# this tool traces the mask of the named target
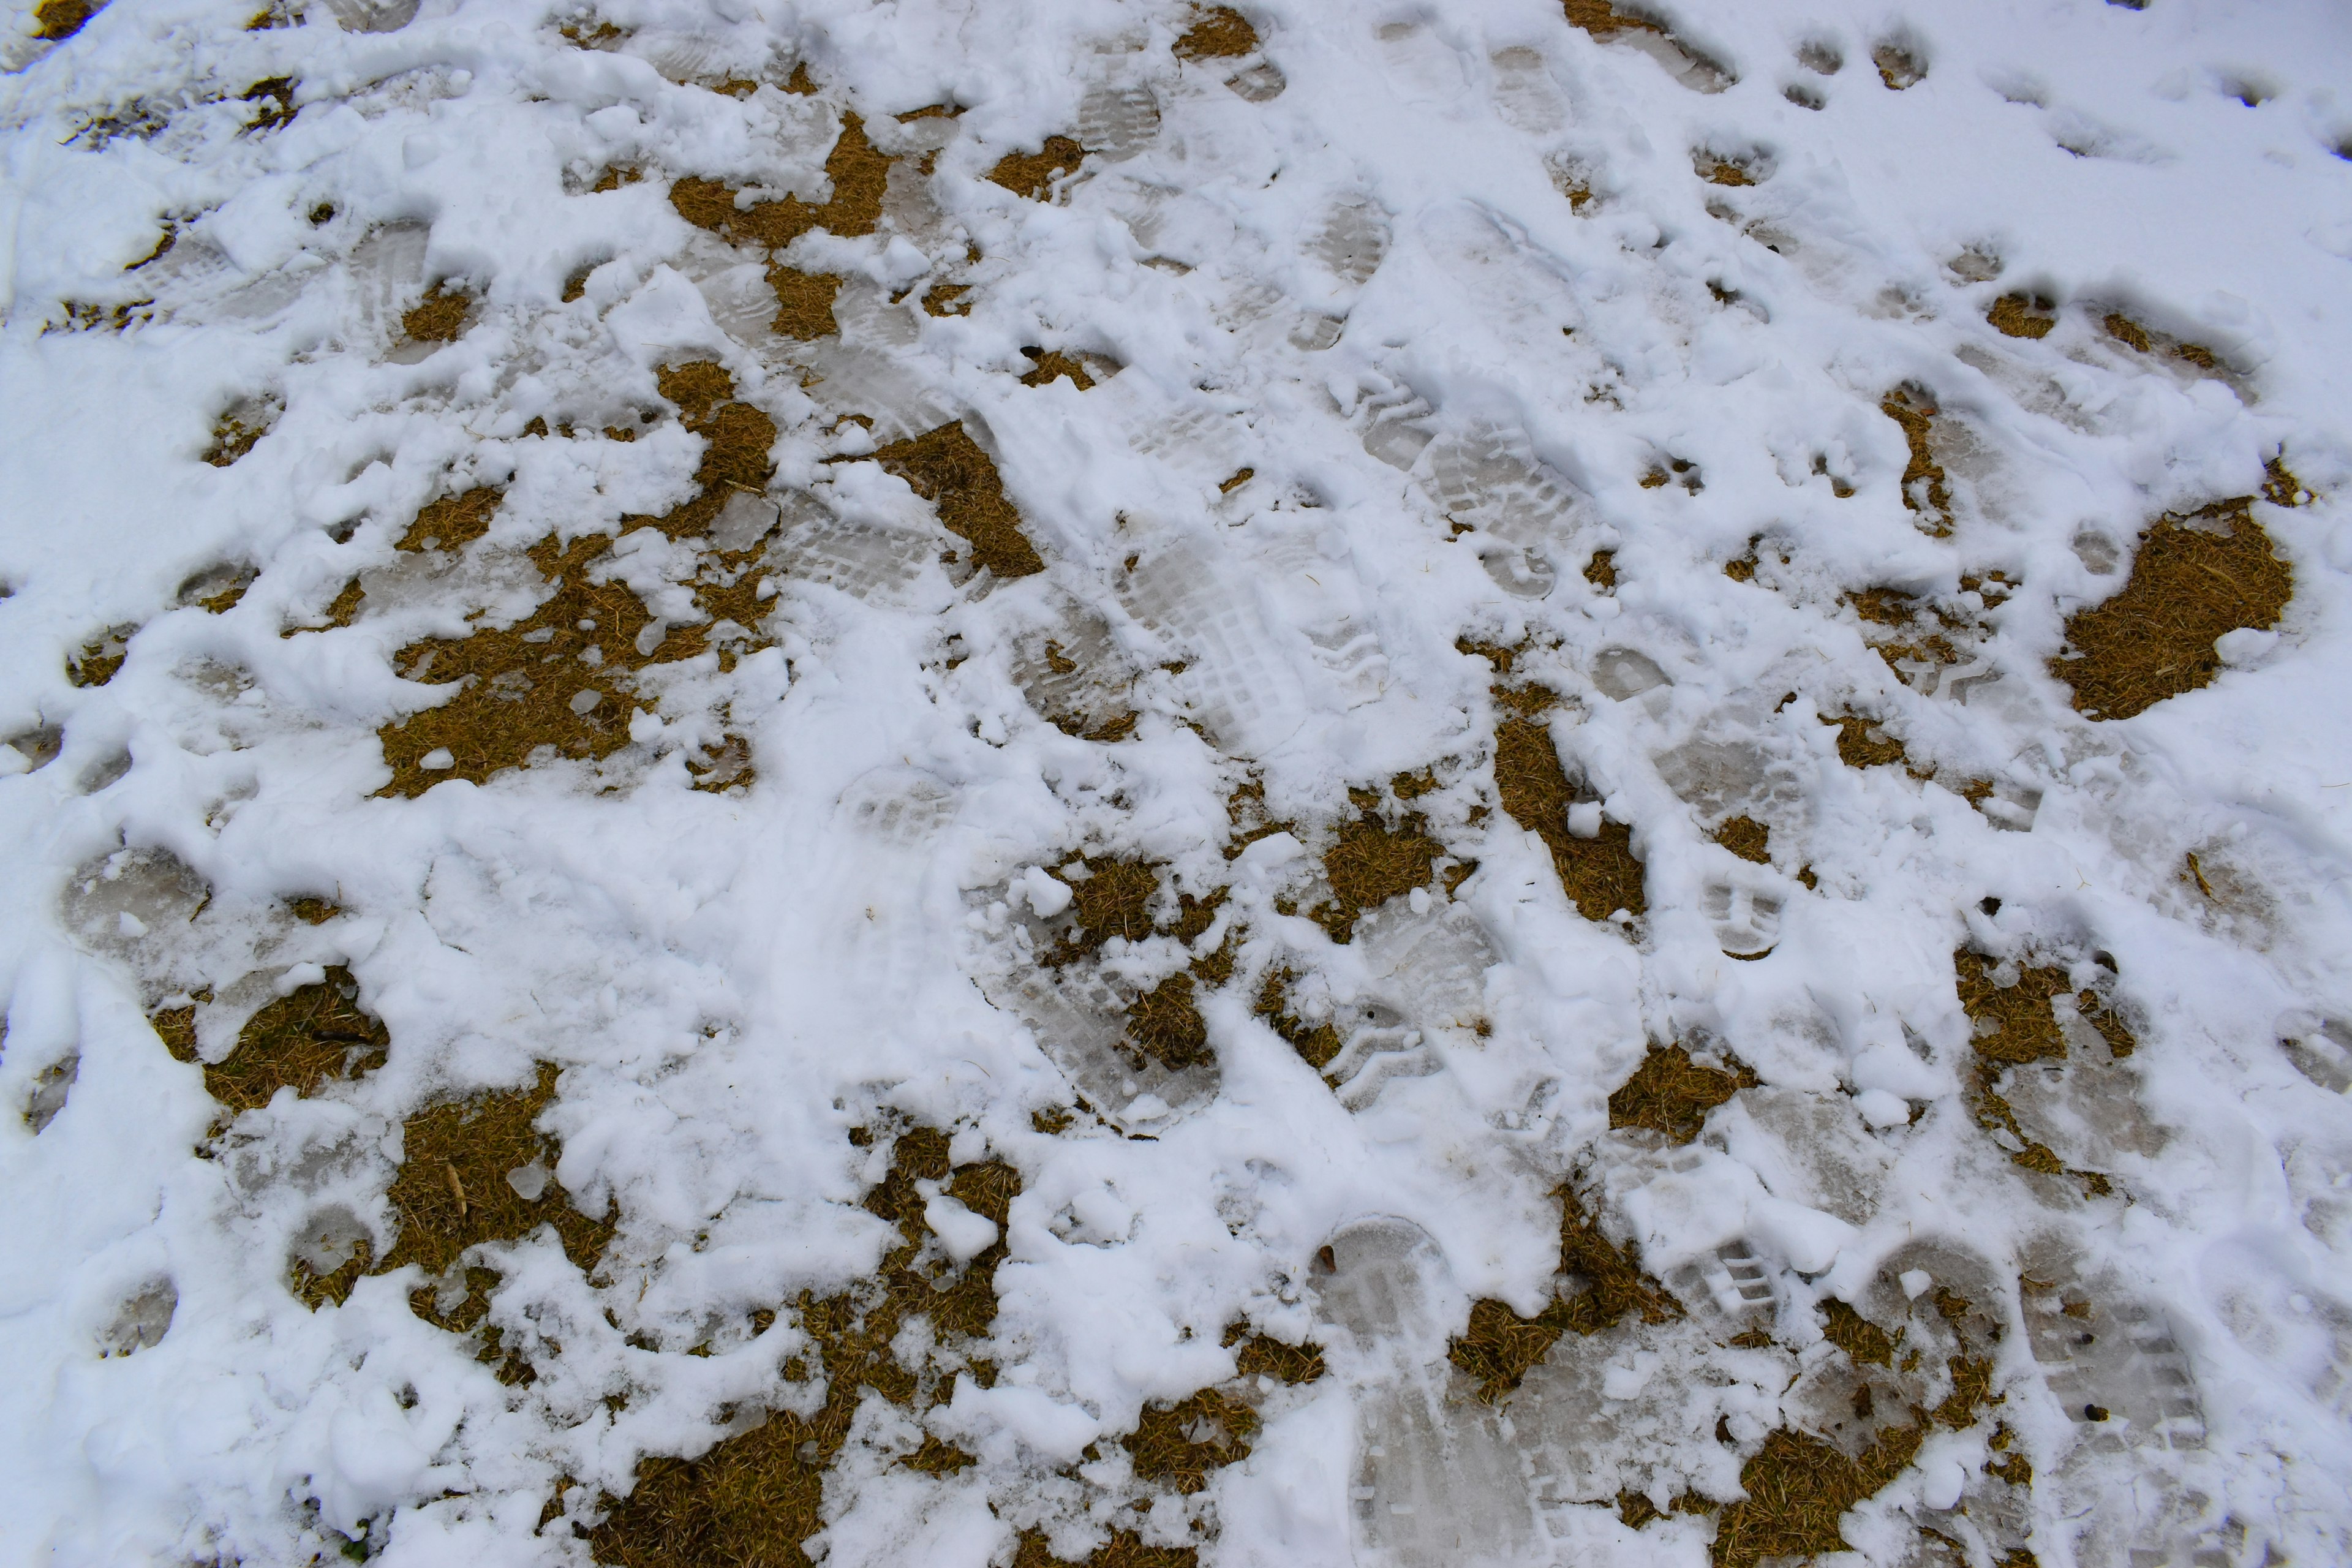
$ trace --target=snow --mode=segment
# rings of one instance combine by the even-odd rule
[[[814,1408],[796,1304],[870,1279],[902,1234],[866,1205],[908,1127],[1020,1174],[1003,1223],[927,1179],[924,1259],[995,1268],[996,1326],[920,1410],[868,1397],[806,1550],[828,1563],[1003,1563],[1032,1526],[1074,1560],[1117,1526],[1222,1564],[1706,1562],[1708,1518],[1621,1519],[1620,1492],[1730,1506],[1769,1432],[1842,1433],[1863,1366],[1822,1339],[1836,1300],[1924,1352],[1989,1357],[1993,1400],[1842,1524],[1864,1561],[1915,1563],[1928,1528],[1972,1563],[2326,1563],[2352,1552],[2352,39],[2321,0],[1661,5],[1673,36],[1580,31],[1552,1],[1248,6],[1255,54],[1180,60],[1186,8],[1136,0],[611,0],[592,16],[494,0],[316,6],[275,27],[226,0],[116,0],[61,43],[0,28],[0,988],[3,1563],[305,1563],[357,1541],[392,1563],[586,1563],[584,1530],[650,1457],[694,1457],[768,1410]],[[615,748],[475,776],[447,746],[414,798],[393,794],[377,731],[443,700],[403,649],[529,616],[545,591],[530,547],[610,537],[593,575],[653,616],[636,656],[701,619],[697,546],[646,525],[694,495],[703,452],[656,373],[712,361],[777,429],[767,490],[737,489],[708,528],[714,551],[755,548],[752,643],[648,667],[627,700],[569,699]],[[415,1265],[314,1310],[289,1289],[292,1258],[395,1242],[406,1121],[430,1106],[526,1086],[555,1065],[545,1157],[502,1179],[616,1228],[587,1274],[544,1229],[490,1246],[488,1317],[535,1380],[418,1314]],[[2069,613],[2115,592],[2150,520],[2263,490],[2277,458],[2311,495],[2251,505],[2295,584],[2282,621],[2222,636],[2213,682],[2119,721],[2084,718],[2053,669]],[[781,261],[840,277],[834,337],[779,336],[764,255],[688,226],[667,197],[684,175],[817,204],[848,112],[894,163],[875,232],[803,234]],[[1481,1300],[1532,1316],[1559,1290],[1562,1184],[1681,1308],[1561,1340],[1498,1405],[1445,1359]],[[220,1122],[206,1080],[255,1009],[346,970],[393,1042],[382,1068]],[[2011,1070],[2011,1131],[1985,1128],[1957,949],[2058,968],[2122,1001],[2138,1047],[2119,1059],[2062,1005],[2066,1057]],[[1500,687],[1534,683],[1572,793],[1559,837],[1589,849],[1630,825],[1648,908],[1587,921],[1493,778]],[[939,510],[877,454],[957,418],[994,463],[1043,573],[975,577]],[[1352,788],[1422,819],[1450,859],[1334,942],[1314,914]],[[1189,1494],[1139,1483],[1121,1444],[1146,1409],[1220,1386],[1254,1405],[1252,1452]],[[1610,1095],[1663,1044],[1753,1071],[1687,1144],[1611,1125]],[[1197,988],[1207,1059],[1174,1068],[1121,1054],[1119,1006],[1227,942],[1234,978]],[[1064,963],[1086,857],[1164,866],[1150,932]],[[1906,668],[1850,597],[1880,587],[1932,601],[1960,658]],[[1930,393],[1951,529],[1927,529],[1890,393]],[[482,485],[503,495],[478,542],[400,549],[421,506]],[[1327,1355],[1313,1383],[1237,1382],[1234,1324]],[[1095,153],[1038,201],[984,177],[1059,133]],[[438,281],[474,301],[456,340],[409,341],[401,319]],[[1346,1043],[1311,1066],[1257,1004],[1281,969],[1293,1011]],[[1840,760],[1845,716],[1901,739],[1915,771]],[[1986,313],[2015,293],[2055,302],[2047,338],[2005,336]],[[935,1478],[897,1464],[928,1431],[977,1462]],[[755,771],[733,790],[693,788],[731,736]],[[231,466],[205,462],[226,416],[268,427]],[[1223,890],[1204,936],[1179,942],[1176,897]],[[1713,840],[1739,814],[1771,830],[1763,863]],[[299,113],[269,128],[247,89],[283,76]],[[1893,40],[1927,72],[1895,91],[1870,57]],[[110,635],[128,654],[102,684],[68,672]],[[2128,347],[2110,311],[2211,363]],[[175,1058],[150,1020],[184,1006],[195,1048]],[[2021,1169],[2022,1142],[2107,1185]],[[1033,387],[1034,349],[1091,367]]]

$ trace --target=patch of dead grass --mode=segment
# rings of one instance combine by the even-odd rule
[[[1932,422],[1939,411],[1932,395],[1920,386],[1907,384],[1892,391],[1882,401],[1881,411],[1898,425],[1906,438],[1909,457],[1900,483],[1906,507],[1916,514],[1923,530],[1935,537],[1946,537],[1951,531],[1950,496],[1947,473],[1934,455],[1931,444]]]
[[[772,330],[782,336],[807,342],[838,331],[834,308],[842,279],[839,275],[802,272],[778,263],[770,266],[766,278],[780,304],[772,324]]]
[[[2015,980],[2003,985],[2002,964],[1963,947],[1953,954],[1958,999],[1975,1027],[1974,1110],[1978,1124],[1990,1132],[2007,1134],[2019,1147],[2010,1152],[2013,1163],[2042,1173],[2072,1175],[2095,1194],[2105,1195],[2112,1185],[2104,1174],[2067,1168],[2047,1146],[2026,1139],[2011,1107],[1998,1091],[1999,1079],[2009,1068],[2066,1058],[2068,1045],[2053,1003],[2060,996],[2072,995],[2080,1016],[2098,1032],[2116,1059],[2130,1056],[2137,1042],[2125,1019],[2095,990],[2075,991],[2064,967],[2015,964]]]
[[[1831,1297],[1822,1302],[1825,1314],[1824,1337],[1858,1365],[1872,1364],[1891,1368],[1898,1338],[1864,1317],[1846,1302]]]
[[[1060,377],[1067,376],[1079,392],[1090,391],[1097,384],[1082,360],[1055,351],[1024,347],[1022,353],[1034,362],[1034,368],[1019,378],[1022,384],[1034,387],[1046,385]]]
[[[1339,1055],[1344,1044],[1335,1026],[1328,1019],[1310,1024],[1291,1012],[1288,991],[1299,977],[1298,973],[1284,965],[1268,970],[1254,1005],[1254,1011],[1318,1074]]]
[[[60,42],[76,35],[102,6],[92,0],[41,0],[33,12],[36,26],[33,37],[44,42]]]
[[[1465,1332],[1450,1345],[1451,1363],[1478,1382],[1478,1398],[1492,1403],[1517,1387],[1527,1372],[1542,1360],[1564,1331],[1591,1336],[1633,1314],[1652,1324],[1681,1317],[1681,1307],[1661,1284],[1642,1270],[1634,1245],[1612,1243],[1585,1213],[1573,1188],[1564,1185],[1555,1194],[1561,1205],[1561,1272],[1582,1287],[1574,1295],[1556,1296],[1535,1318],[1522,1318],[1505,1302],[1486,1299],[1474,1303]]]
[[[1988,322],[2006,336],[2028,340],[2039,340],[2047,336],[2056,324],[2056,303],[2045,296],[2020,291],[2002,296],[1990,307],[1987,314]]]
[[[1354,821],[1343,825],[1322,861],[1333,898],[1308,912],[1338,943],[1349,943],[1361,912],[1432,884],[1434,863],[1447,854],[1444,846],[1424,832],[1425,819],[1417,814],[1406,814],[1399,826],[1391,828],[1375,812],[1366,810]]]
[[[2051,672],[2071,687],[2074,710],[2101,720],[2127,719],[2167,699],[2210,685],[2222,668],[2214,639],[2235,629],[2269,629],[2277,624],[2294,589],[2292,569],[2274,555],[2269,536],[2251,516],[2251,496],[2215,503],[2184,518],[2160,517],[2140,539],[2129,578],[2122,589],[2098,605],[2076,611],[2064,623],[2068,651],[2050,662]]]
[[[1741,858],[1758,864],[1769,865],[1769,829],[1744,814],[1730,817],[1721,824],[1712,835],[1714,841]]]
[[[1858,1503],[1880,1491],[1911,1465],[1925,1436],[1921,1427],[1906,1426],[1886,1429],[1858,1460],[1814,1436],[1788,1429],[1775,1430],[1740,1472],[1746,1498],[1722,1510],[1709,1559],[1714,1568],[1749,1568],[1769,1559],[1805,1557],[1853,1550],[1839,1530],[1839,1519]]]
[[[403,314],[402,324],[405,336],[415,342],[453,342],[463,334],[468,315],[475,302],[471,296],[461,290],[448,291],[438,281],[428,289],[422,301]]]
[[[1078,170],[1086,156],[1086,150],[1070,136],[1057,134],[1047,137],[1039,151],[1034,153],[1008,153],[986,175],[990,181],[1025,198],[1036,201],[1047,198],[1056,179]]]
[[[347,968],[330,967],[320,981],[303,985],[265,1005],[246,1024],[230,1053],[221,1062],[202,1064],[206,1091],[232,1116],[266,1106],[281,1088],[291,1088],[298,1097],[308,1098],[330,1081],[354,1080],[385,1062],[391,1039],[382,1022],[358,1004],[358,984]],[[151,1020],[173,1055],[184,1061],[197,1062],[193,1007],[168,1010]]]
[[[779,251],[803,234],[819,228],[843,237],[857,237],[873,233],[878,222],[891,159],[873,147],[856,113],[844,110],[836,141],[824,165],[834,194],[825,204],[809,204],[793,195],[738,206],[738,191],[716,181],[689,176],[674,183],[669,199],[685,221],[731,240]]]
[[[394,548],[415,552],[430,549],[457,550],[486,534],[504,492],[495,487],[477,487],[434,501],[421,509]]]
[[[1585,919],[1601,922],[1621,909],[1638,918],[1646,912],[1643,861],[1632,851],[1630,825],[1604,820],[1595,838],[1578,838],[1568,831],[1567,813],[1576,795],[1546,725],[1533,717],[1512,717],[1497,724],[1494,771],[1501,805],[1521,826],[1537,835],[1548,847],[1563,889]]]
[[[614,1219],[592,1220],[574,1208],[551,1173],[562,1151],[558,1141],[535,1127],[557,1091],[558,1068],[543,1062],[532,1086],[427,1107],[404,1122],[404,1163],[389,1191],[400,1228],[379,1272],[415,1262],[429,1275],[441,1275],[475,1246],[517,1240],[551,1223],[572,1263],[585,1272],[593,1268],[615,1228]],[[537,1193],[527,1199],[510,1176],[520,1172]]]
[[[970,544],[973,564],[1001,578],[1017,578],[1044,571],[1044,563],[1023,531],[1019,513],[1005,496],[996,466],[958,421],[882,447],[872,456],[886,470],[906,480],[917,494],[934,504],[942,525]]]
[[[1191,1495],[1204,1489],[1209,1473],[1246,1458],[1260,1424],[1255,1411],[1239,1400],[1213,1388],[1202,1390],[1180,1402],[1153,1404],[1141,1413],[1137,1428],[1120,1440],[1130,1455],[1136,1477],[1148,1482],[1169,1485],[1181,1494]]]
[[[106,686],[119,671],[127,658],[127,642],[138,628],[129,625],[111,627],[91,638],[68,658],[67,676],[70,684],[78,688],[91,688]]]
[[[1179,59],[1235,58],[1253,53],[1260,44],[1254,26],[1237,11],[1224,5],[1195,11],[1190,28],[1176,40],[1173,52]]]
[[[1128,1010],[1125,1041],[1130,1047],[1171,1071],[1214,1063],[1214,1053],[1209,1048],[1206,1027],[1196,1001],[1194,974],[1187,971],[1179,971],[1162,979],[1155,987],[1137,996]]]
[[[1011,1568],[1196,1568],[1199,1552],[1193,1547],[1164,1547],[1146,1545],[1136,1531],[1112,1531],[1106,1541],[1075,1563],[1054,1555],[1045,1532],[1033,1529],[1021,1532]]]
[[[1759,1081],[1750,1068],[1735,1061],[1731,1071],[1698,1065],[1682,1046],[1653,1046],[1634,1073],[1608,1098],[1611,1128],[1640,1128],[1656,1131],[1676,1144],[1688,1143],[1697,1136],[1708,1113],[1742,1089],[1757,1087]]]

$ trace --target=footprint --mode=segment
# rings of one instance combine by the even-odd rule
[[[2087,1283],[2075,1271],[2072,1251],[2063,1242],[2044,1245],[2030,1260],[2028,1271],[2048,1286],[2026,1290],[2023,1308],[2029,1347],[2051,1393],[2074,1425],[2078,1440],[2090,1452],[2112,1453],[2144,1447],[2194,1451],[2205,1447],[2205,1430],[2191,1370],[2161,1313],[2118,1292],[2110,1282]]]
[[[1087,151],[1113,163],[1133,158],[1155,141],[1161,122],[1158,102],[1148,87],[1137,84],[1121,87],[1100,87],[1088,91],[1081,100],[1076,127],[1077,139]]]
[[[1012,670],[1034,710],[1049,721],[1079,733],[1093,734],[1123,720],[1131,726],[1134,717],[1128,701],[1135,672],[1117,645],[1108,624],[1091,611],[1071,604],[1056,626],[1034,632],[1023,639],[1015,653]]]
[[[1520,1458],[1506,1436],[1494,1407],[1479,1404],[1446,1361],[1446,1336],[1459,1297],[1442,1254],[1426,1233],[1408,1221],[1382,1217],[1351,1224],[1333,1236],[1323,1254],[1328,1268],[1317,1279],[1320,1316],[1346,1334],[1335,1355],[1357,1398],[1355,1455],[1349,1507],[1358,1563],[1367,1568],[1441,1568],[1523,1561],[1540,1539]]]
[[[1573,484],[1537,458],[1523,433],[1482,421],[1465,430],[1435,439],[1429,454],[1431,492],[1444,516],[1531,551],[1557,550],[1566,544],[1580,521],[1581,497]]]
[[[1154,1059],[1122,1049],[1134,994],[1087,964],[1075,963],[1058,972],[1033,964],[982,973],[979,977],[982,993],[992,1005],[1013,1014],[1029,1026],[1044,1053],[1106,1121],[1123,1133],[1160,1132],[1213,1099],[1222,1079],[1213,1063],[1171,1070]]]
[[[1631,648],[1619,647],[1603,649],[1593,660],[1592,678],[1597,688],[1612,700],[1622,701],[1672,683],[1661,667],[1646,655]]]
[[[1740,958],[1759,958],[1769,952],[1778,942],[1782,904],[1779,896],[1741,884],[1712,884],[1703,889],[1702,908],[1714,923],[1718,944],[1726,954]]]
[[[1498,115],[1513,128],[1529,135],[1546,135],[1561,128],[1567,121],[1567,105],[1550,74],[1549,62],[1538,49],[1517,46],[1494,52],[1489,60],[1495,75],[1494,100]]]
[[[947,784],[923,770],[896,764],[878,767],[860,775],[842,793],[837,808],[842,818],[857,831],[886,846],[906,851],[922,851],[953,819],[957,807],[955,793]]]
[[[1415,912],[1410,900],[1393,900],[1359,919],[1354,940],[1362,953],[1374,994],[1420,1031],[1475,1031],[1486,1019],[1486,979],[1496,957],[1474,913],[1462,903],[1432,900],[1425,912]]]
[[[101,1357],[126,1356],[162,1343],[175,1316],[178,1295],[174,1282],[166,1278],[151,1280],[125,1300],[99,1337]]]
[[[2352,1024],[2330,1017],[2300,1037],[2281,1039],[2281,1048],[2296,1069],[2311,1082],[2328,1092],[2341,1095],[2352,1090]]]
[[[1460,55],[1429,28],[1417,21],[1393,21],[1375,28],[1391,85],[1402,102],[1442,105],[1461,97],[1467,84]]]
[[[1827,1212],[1853,1226],[1865,1226],[1874,1217],[1884,1182],[1895,1162],[1891,1150],[1870,1133],[1847,1095],[1766,1087],[1741,1090],[1710,1124],[1733,1156],[1757,1170],[1775,1194]]]
[[[328,0],[328,8],[341,29],[346,32],[378,34],[394,32],[404,27],[419,10],[419,0]]]
[[[129,958],[150,954],[165,939],[194,921],[212,897],[205,880],[166,847],[143,847],[123,849],[84,864],[68,882],[59,903],[66,928],[89,951]]]
[[[1465,199],[1435,203],[1419,215],[1414,228],[1427,250],[1460,282],[1478,306],[1480,316],[1502,337],[1514,357],[1539,350],[1538,345],[1563,343],[1562,329],[1578,327],[1585,318],[1583,310],[1560,267],[1517,227],[1480,205]]]
[[[430,228],[422,222],[402,221],[377,227],[353,247],[347,265],[363,331],[388,344],[402,336],[402,317],[415,302],[425,284],[425,263]]]
[[[1123,605],[1139,623],[1177,643],[1192,662],[1180,677],[1197,715],[1221,748],[1238,755],[1261,755],[1295,734],[1307,717],[1294,676],[1252,602],[1236,593],[1203,550],[1186,542],[1160,549],[1119,574],[1115,589]]]
[[[915,583],[941,547],[941,541],[913,531],[819,516],[792,526],[773,549],[770,559],[778,573],[788,579],[829,586],[856,597],[880,605],[904,605]]]
[[[1359,195],[1341,198],[1331,205],[1307,245],[1308,254],[1345,285],[1362,286],[1374,275],[1386,253],[1391,232],[1386,215],[1367,197]]]

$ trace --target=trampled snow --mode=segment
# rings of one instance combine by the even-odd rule
[[[2321,1565],[2352,1555],[2352,18],[2324,2],[1402,5],[953,0],[56,0],[0,26],[0,1563],[499,1563],[1747,1564],[1846,1550],[1874,1564]],[[2088,608],[2246,604],[2292,595],[2128,667],[2141,697],[2093,697]],[[728,1503],[725,1463],[812,1503]]]

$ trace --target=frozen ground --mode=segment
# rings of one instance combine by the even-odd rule
[[[1873,1564],[2316,1567],[2352,1557],[2352,23],[2326,0],[1853,2],[1255,4],[1240,16],[1113,0],[616,0],[563,12],[513,0],[57,0],[0,24],[0,1562],[68,1564],[487,1563],[1748,1564],[1849,1550]]]

